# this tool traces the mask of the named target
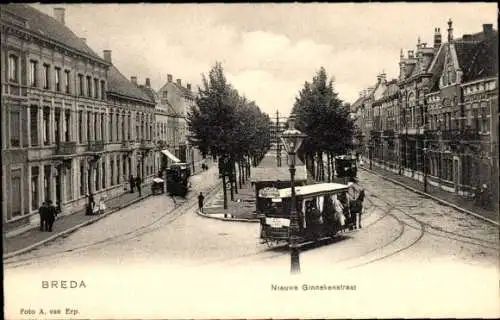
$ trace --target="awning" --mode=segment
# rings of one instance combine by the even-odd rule
[[[178,158],[174,156],[171,152],[166,149],[162,150],[161,152],[170,159],[175,162],[181,162]]]

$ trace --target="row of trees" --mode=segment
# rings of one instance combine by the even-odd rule
[[[221,63],[217,62],[213,68],[209,71],[208,76],[202,75],[202,86],[199,90],[195,105],[188,112],[187,121],[189,130],[191,131],[190,142],[198,147],[205,158],[209,154],[219,159],[219,171],[222,178],[224,194],[224,208],[227,209],[227,195],[226,181],[230,184],[231,200],[234,200],[234,193],[238,192],[236,177],[236,167],[239,171],[239,182],[240,186],[250,174],[250,160],[254,163],[258,162],[269,148],[269,116],[261,111],[254,101],[248,100],[245,96],[241,96],[238,92],[227,80]]]
[[[306,164],[308,169],[316,180],[324,180],[332,181],[334,174],[334,169],[333,165],[335,156],[348,153],[353,147],[353,136],[355,131],[354,124],[349,115],[350,106],[342,101],[339,97],[333,86],[334,79],[329,79],[325,70],[322,66],[310,82],[306,82],[296,98],[292,111],[296,118],[296,127],[301,131],[307,135],[299,152],[299,156]],[[325,166],[324,158],[326,158],[326,171]]]

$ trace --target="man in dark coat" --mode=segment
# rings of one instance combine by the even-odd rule
[[[47,226],[48,230],[46,231],[52,232],[52,230],[56,215],[57,215],[57,210],[56,206],[54,206],[51,200],[48,200],[47,217]]]
[[[141,195],[141,185],[142,181],[140,177],[141,176],[137,176],[135,182],[137,188],[139,193],[139,197],[141,197],[142,193]]]
[[[201,191],[198,197],[199,212],[203,212],[204,201],[204,197],[202,193]]]
[[[40,221],[40,231],[45,231],[48,229],[47,226],[47,220],[48,210],[47,201],[44,201],[40,207],[39,209]]]

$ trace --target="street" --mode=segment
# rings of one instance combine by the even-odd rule
[[[171,198],[163,195],[151,197],[53,243],[26,254],[5,261],[5,269],[20,268],[51,268],[66,265],[83,265],[87,263],[111,265],[117,263],[121,265],[141,263],[167,263],[172,266],[197,267],[218,263],[235,265],[253,263],[259,264],[266,260],[266,265],[272,260],[286,270],[288,251],[278,248],[270,249],[265,245],[259,243],[259,225],[255,223],[241,223],[220,221],[199,217],[195,212],[194,198],[200,190],[205,190],[216,184],[216,167],[201,175],[193,177],[193,190],[190,195],[191,203],[179,204],[177,209],[169,214],[173,207]],[[364,228],[358,231],[342,234],[332,244],[306,249],[301,256],[304,270],[320,268],[330,265],[339,268],[360,268],[372,265],[383,265],[397,263],[416,265],[421,264],[450,262],[460,264],[493,268],[497,266],[499,245],[497,228],[474,217],[468,216],[411,192],[370,173],[360,171],[360,180],[366,189],[368,197],[365,203]],[[318,265],[314,262],[317,257],[323,261]]]
[[[303,249],[300,256],[302,272],[300,278],[289,279],[289,250],[283,247],[271,248],[259,242],[259,223],[232,222],[209,219],[195,214],[197,193],[217,184],[215,167],[206,172],[193,178],[193,191],[187,201],[173,210],[173,201],[167,196],[154,196],[110,216],[98,222],[37,250],[5,261],[6,286],[30,289],[30,299],[43,293],[39,283],[50,280],[71,280],[94,289],[75,289],[71,295],[64,293],[70,291],[53,289],[48,299],[57,299],[59,305],[69,305],[70,296],[77,294],[79,298],[99,305],[99,316],[116,314],[118,306],[128,315],[133,315],[133,306],[124,307],[115,301],[136,301],[135,291],[141,290],[141,301],[149,301],[158,306],[157,314],[166,314],[161,301],[183,301],[166,308],[176,316],[182,317],[188,304],[192,308],[192,296],[201,297],[211,296],[214,290],[226,298],[214,302],[214,308],[226,308],[226,302],[239,312],[244,312],[237,294],[227,296],[229,292],[257,290],[258,294],[265,292],[259,299],[276,299],[268,290],[269,285],[302,285],[297,279],[307,279],[307,284],[320,285],[332,281],[364,287],[364,291],[358,292],[358,298],[370,300],[376,287],[383,286],[388,298],[399,302],[386,316],[405,312],[409,306],[401,302],[416,304],[415,295],[423,304],[422,293],[432,301],[436,299],[429,291],[429,287],[445,287],[450,300],[443,300],[434,312],[439,313],[442,309],[468,313],[497,312],[495,303],[483,300],[471,305],[456,301],[468,301],[467,293],[482,292],[495,292],[498,258],[498,229],[487,223],[440,205],[365,171],[359,171],[360,180],[367,192],[366,209],[362,229],[341,234],[331,243]],[[377,308],[375,304],[361,309],[349,309],[345,304],[349,296],[341,295],[336,311],[355,316],[369,316],[371,308]],[[197,314],[206,315],[211,309],[204,305],[197,310]],[[106,303],[110,292],[114,293],[113,304]],[[397,294],[405,289],[403,298]],[[465,309],[457,310],[457,303]],[[490,309],[482,309],[486,304]]]

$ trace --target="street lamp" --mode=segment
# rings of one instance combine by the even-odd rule
[[[424,159],[423,163],[424,179],[424,192],[427,193],[427,162],[428,148],[423,148]]]
[[[300,273],[300,263],[298,241],[299,226],[298,221],[298,217],[296,207],[295,184],[295,156],[302,143],[302,142],[306,135],[294,128],[295,116],[291,115],[289,118],[289,128],[282,133],[281,138],[285,150],[288,154],[288,162],[291,178],[290,182],[291,188],[291,199],[290,222],[290,229],[289,236],[291,252],[291,273]]]

